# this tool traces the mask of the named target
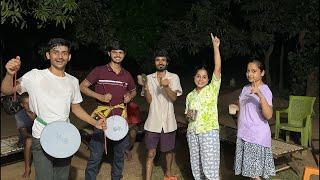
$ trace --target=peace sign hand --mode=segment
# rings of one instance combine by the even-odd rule
[[[251,93],[253,93],[259,96],[261,93],[261,92],[257,83],[258,82],[253,82],[251,88]]]

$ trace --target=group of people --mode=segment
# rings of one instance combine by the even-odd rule
[[[101,66],[95,67],[80,84],[76,78],[65,72],[65,68],[71,57],[69,41],[59,38],[49,40],[46,56],[51,64],[49,68],[41,70],[33,69],[20,77],[14,87],[14,74],[19,70],[21,63],[19,56],[8,61],[6,68],[7,72],[2,82],[1,91],[5,94],[11,94],[15,91],[29,94],[29,106],[24,106],[30,121],[34,120],[32,127],[32,134],[25,134],[31,140],[25,142],[26,146],[31,147],[30,142],[32,142],[32,150],[36,179],[68,179],[70,166],[71,158],[54,158],[44,152],[39,141],[40,135],[45,125],[39,121],[43,120],[48,123],[56,121],[68,121],[70,110],[80,119],[94,126],[94,132],[89,144],[90,154],[85,172],[85,180],[95,180],[98,174],[105,149],[105,137],[103,131],[106,127],[106,118],[112,114],[128,118],[128,115],[138,111],[137,105],[131,103],[137,93],[135,81],[130,73],[120,65],[126,56],[126,48],[118,41],[112,42],[107,52],[111,62]],[[195,180],[214,179],[220,179],[220,148],[218,114],[217,102],[221,83],[221,74],[220,39],[211,34],[214,68],[211,81],[206,67],[202,66],[196,69],[194,79],[195,89],[187,95],[185,113],[188,122],[187,137],[190,155],[190,163],[193,176]],[[235,173],[255,179],[267,178],[276,174],[271,150],[271,134],[268,121],[272,116],[272,94],[267,85],[263,83],[264,70],[261,61],[253,60],[248,63],[246,76],[249,82],[243,89],[239,97],[238,128],[235,162]],[[147,151],[146,156],[146,166],[145,180],[152,180],[153,163],[158,147],[165,155],[166,166],[164,179],[172,180],[177,179],[172,170],[177,126],[174,110],[174,103],[178,97],[182,95],[182,89],[178,75],[167,70],[170,60],[167,50],[157,50],[153,58],[156,72],[148,75],[137,83],[142,86],[141,94],[149,105],[149,111],[148,116],[144,124],[145,134],[144,140]],[[129,141],[132,130],[120,141],[112,141],[114,154],[111,173],[112,180],[122,179],[124,156],[129,153],[133,146],[134,138]],[[95,99],[97,103],[96,108],[90,116],[80,105],[82,101],[81,93]],[[24,176],[30,175],[30,155],[26,159],[26,168]],[[126,110],[130,102],[132,106],[131,112]],[[134,122],[130,129],[136,128]]]
[[[272,106],[272,94],[269,88],[262,80],[265,72],[263,64],[259,60],[253,59],[248,62],[246,74],[249,84],[244,86],[238,100],[239,109],[237,113],[238,119],[238,126],[234,168],[236,174],[255,179],[268,178],[275,175],[275,169],[271,146],[271,131],[268,122],[271,118],[273,113]],[[219,167],[220,159],[220,150],[219,131],[218,112],[217,103],[221,81],[221,59],[219,50],[220,40],[211,34],[214,54],[214,68],[211,82],[209,84],[208,70],[204,67],[197,68],[196,73],[194,77],[195,89],[187,95],[185,113],[189,121],[187,132],[187,137],[190,153],[190,159],[192,172],[194,179],[198,180],[211,179],[220,179]]]

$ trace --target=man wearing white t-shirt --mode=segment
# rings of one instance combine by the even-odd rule
[[[41,70],[34,69],[23,75],[17,82],[15,89],[18,93],[28,92],[29,96],[29,102],[30,110],[34,112],[38,117],[32,128],[32,137],[33,135],[32,149],[35,169],[36,179],[41,180],[68,180],[71,158],[54,158],[45,153],[42,148],[40,142],[40,136],[45,125],[55,121],[69,121],[69,116],[70,110],[80,119],[89,123],[97,128],[101,129],[105,124],[103,119],[97,121],[90,117],[90,116],[80,105],[82,98],[79,87],[79,83],[78,79],[66,73],[65,68],[71,58],[70,49],[70,43],[64,39],[58,38],[54,38],[49,41],[48,46],[48,52],[46,52],[46,57],[50,62],[50,68]],[[5,67],[6,67],[7,72],[2,82],[1,91],[8,96],[14,92],[13,83],[14,74],[20,69],[21,64],[20,57],[18,56],[10,60],[9,60]]]

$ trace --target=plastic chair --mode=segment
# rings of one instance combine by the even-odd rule
[[[313,107],[316,99],[315,97],[301,96],[289,96],[289,107],[286,109],[278,111],[276,111],[276,123],[275,138],[278,139],[279,137],[280,130],[286,130],[286,141],[289,141],[289,131],[298,132],[302,133],[301,134],[301,145],[308,148],[308,144],[311,145],[312,129],[312,121]],[[286,123],[280,123],[280,114],[283,113],[287,113],[288,117],[288,122]]]
[[[319,168],[311,167],[305,167],[303,178],[303,180],[310,180],[310,179],[312,175],[316,175],[319,176]]]

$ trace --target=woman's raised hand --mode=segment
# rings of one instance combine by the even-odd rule
[[[214,47],[219,47],[220,43],[220,39],[216,36],[212,36],[214,35],[211,33],[210,33],[213,46]]]

